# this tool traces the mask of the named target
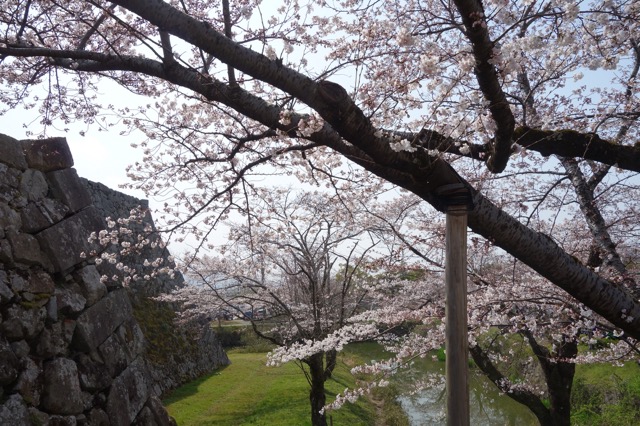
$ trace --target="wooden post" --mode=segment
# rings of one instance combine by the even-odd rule
[[[468,344],[467,309],[467,205],[448,205],[446,217],[446,249],[445,272],[446,298],[446,340],[445,345],[446,355],[447,426],[466,426],[470,425],[468,378]]]

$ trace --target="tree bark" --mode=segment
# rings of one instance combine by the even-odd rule
[[[494,43],[491,39],[487,25],[482,2],[478,0],[454,0],[465,28],[465,34],[471,45],[475,61],[474,70],[478,84],[485,98],[488,102],[490,111],[497,128],[491,146],[490,154],[486,164],[488,169],[496,174],[503,171],[507,165],[511,149],[513,133],[515,126],[515,120],[505,93],[502,89],[501,80],[495,67],[492,63],[494,56]]]
[[[597,243],[603,254],[604,265],[612,268],[620,274],[623,275],[627,273],[626,268],[616,250],[616,246],[611,237],[605,220],[601,213],[594,197],[594,189],[589,187],[577,161],[573,158],[560,158],[561,163],[567,172],[575,190],[577,198],[578,204],[582,212],[596,244]]]
[[[554,355],[544,346],[540,345],[535,339],[532,333],[525,331],[524,333],[542,369],[549,394],[550,404],[550,421],[549,425],[556,426],[570,426],[571,414],[571,408],[570,404],[572,385],[575,373],[575,363],[571,362],[564,362],[565,359],[571,360],[574,359],[578,352],[578,345],[576,340],[563,336],[562,341],[557,344],[556,354]]]
[[[326,416],[322,410],[326,403],[326,398],[324,384],[325,384],[324,353],[318,353],[304,360],[304,362],[308,365],[311,389],[309,394],[311,410],[311,418],[313,426],[327,426]]]
[[[325,364],[324,375],[325,381],[332,377],[332,373],[336,366],[337,360],[337,352],[335,349],[329,351],[325,353]]]

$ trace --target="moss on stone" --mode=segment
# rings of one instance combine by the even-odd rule
[[[166,303],[158,302],[147,298],[139,297],[133,305],[133,309],[134,315],[140,326],[147,340],[146,356],[152,362],[156,364],[163,365],[167,364],[172,358],[177,360],[182,354],[197,352],[197,341],[195,338],[195,330],[189,331],[182,327],[177,327],[175,322],[176,314],[172,308]]]

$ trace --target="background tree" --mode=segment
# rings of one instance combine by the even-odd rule
[[[339,334],[352,316],[362,308],[367,291],[362,277],[357,273],[374,253],[376,242],[365,228],[361,228],[365,222],[357,208],[345,206],[336,199],[319,193],[298,193],[274,189],[262,196],[263,203],[256,203],[248,214],[250,219],[244,224],[237,224],[231,227],[229,240],[217,257],[206,257],[190,264],[188,275],[194,283],[166,296],[163,300],[182,302],[186,308],[182,315],[185,319],[197,316],[209,317],[224,310],[251,322],[253,330],[257,335],[288,351],[287,360],[283,359],[277,348],[271,355],[271,363],[278,363],[291,360],[298,362],[310,385],[311,418],[314,425],[327,425],[323,408],[326,404],[324,384],[330,377],[336,365],[337,351],[341,350]],[[315,345],[324,341],[322,346]]]
[[[524,265],[490,244],[473,237],[469,247],[469,335],[470,351],[479,369],[506,395],[529,408],[543,424],[569,425],[571,420],[570,398],[576,363],[607,362],[619,363],[637,359],[637,342]],[[383,223],[378,229],[387,231],[380,236],[386,245],[395,247],[396,263],[416,272],[410,275],[393,265],[386,265],[386,284],[370,288],[369,297],[375,301],[372,309],[355,317],[351,321],[375,322],[389,329],[405,323],[420,325],[407,335],[390,339],[383,335],[378,338],[396,357],[361,368],[364,371],[384,376],[404,365],[410,365],[413,358],[428,356],[444,345],[444,305],[443,284],[444,256],[443,252],[444,224],[414,198],[402,197],[367,210]],[[577,220],[573,217],[569,219],[554,219],[555,225],[551,232],[567,250],[588,262],[592,236],[575,233]],[[626,260],[628,274],[637,273],[630,258]],[[632,243],[635,239],[631,233],[620,242]],[[346,394],[352,397],[363,390],[356,390]]]
[[[408,190],[439,210],[443,206],[437,190],[443,184],[463,182],[474,195],[468,225],[478,235],[501,248],[633,338],[640,337],[640,305],[634,295],[637,285],[615,253],[624,223],[637,223],[637,208],[623,195],[637,188],[635,173],[639,171],[637,74],[640,62],[638,43],[640,10],[636,1],[591,1],[580,4],[562,0],[519,2],[464,0],[451,2],[419,1],[368,2],[364,1],[288,1],[272,14],[256,1],[219,2],[139,0],[49,2],[26,0],[7,3],[0,13],[0,78],[4,87],[0,98],[7,108],[39,106],[43,125],[74,120],[124,125],[124,130],[141,129],[148,139],[140,143],[145,157],[130,170],[135,185],[151,195],[174,196],[165,206],[167,229],[199,236],[205,245],[212,229],[233,210],[248,212],[250,189],[258,184],[257,176],[283,171],[312,182],[327,183],[339,192],[349,185],[375,186],[368,173]],[[574,224],[581,235],[591,235],[594,267],[551,234],[555,217],[565,214],[564,188],[582,214]],[[99,83],[109,79],[145,99],[137,109],[129,102],[118,109],[100,99]],[[618,209],[620,201],[629,214],[619,222],[607,222],[608,212]],[[513,174],[523,186],[500,185]],[[324,55],[325,60],[309,60],[313,54]],[[542,209],[556,202],[554,211]],[[535,213],[522,215],[525,206]]]

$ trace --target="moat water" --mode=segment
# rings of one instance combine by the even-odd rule
[[[533,426],[539,424],[534,415],[526,408],[500,392],[487,378],[471,369],[469,382],[470,392],[470,423],[475,426]],[[419,370],[415,377],[423,377],[425,373],[435,378],[436,383],[414,394],[408,395],[402,395],[399,399],[413,426],[433,426],[446,425],[446,398],[444,384],[444,362],[421,360]],[[410,377],[406,376],[400,381],[411,381]],[[402,387],[406,389],[410,386]]]

